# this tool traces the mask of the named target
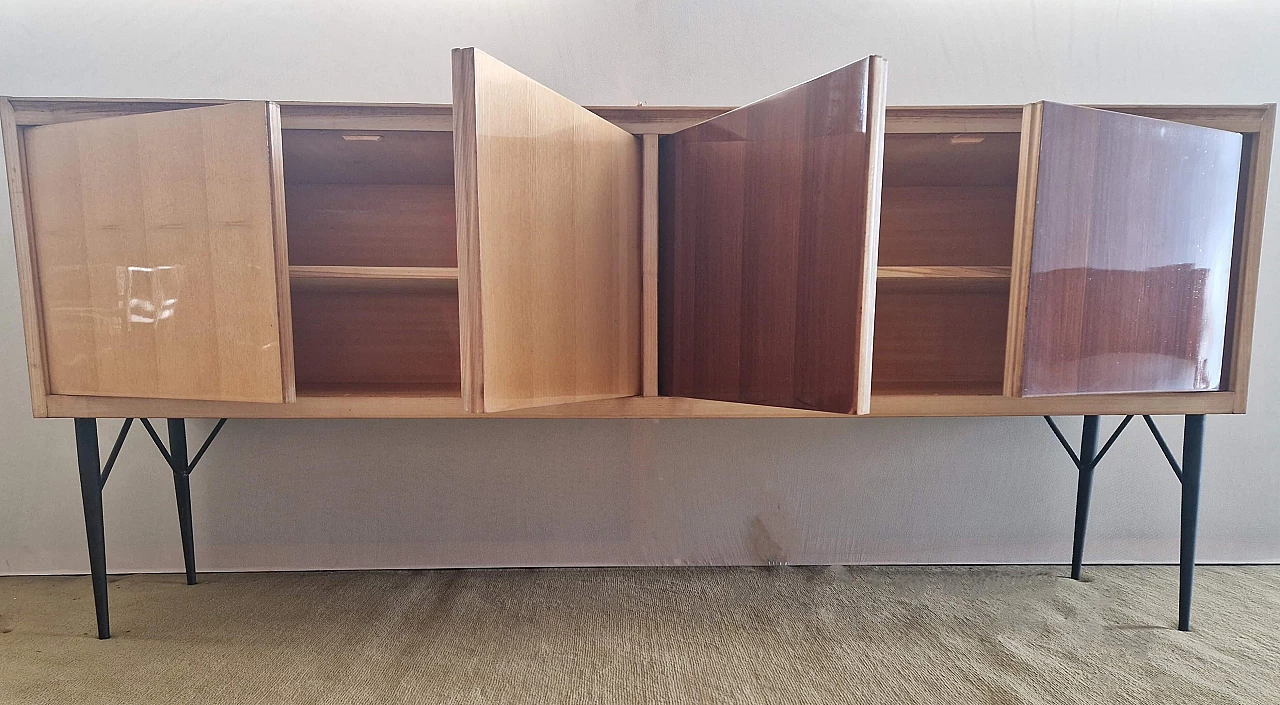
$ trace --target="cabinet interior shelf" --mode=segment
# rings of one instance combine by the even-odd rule
[[[877,270],[877,282],[883,286],[890,286],[899,289],[914,290],[918,289],[935,290],[942,288],[949,290],[968,290],[983,291],[1005,289],[1010,285],[1011,267],[1007,266],[879,266]]]
[[[456,290],[458,279],[458,267],[377,267],[355,266],[289,266],[290,283],[295,287],[313,289],[353,289],[364,290],[384,288],[396,289]]]

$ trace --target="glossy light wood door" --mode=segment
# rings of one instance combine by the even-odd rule
[[[492,411],[636,395],[640,392],[640,147],[637,138],[479,51],[459,48],[453,52],[455,190],[457,206],[461,367],[464,407],[470,411]]]
[[[660,390],[661,394],[846,413],[867,413],[870,405],[871,351],[884,115],[884,61],[870,57],[806,83],[663,138],[660,143]]]
[[[290,401],[293,395],[292,353],[287,303],[281,181],[278,109],[273,104],[253,102],[31,127],[23,133],[49,391],[53,394],[267,402]]]
[[[1216,390],[1221,386],[1243,140],[1238,133],[1055,103],[1029,105],[1024,122],[1024,149],[1010,320],[1006,393],[1027,396],[1102,393]]]

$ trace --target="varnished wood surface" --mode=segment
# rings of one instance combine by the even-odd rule
[[[1022,364],[1022,394],[1026,396],[1059,394],[1214,390],[1220,385],[1242,145],[1239,134],[1047,102],[1043,105]]]
[[[404,103],[337,103],[280,101],[284,129],[341,129],[450,131],[452,127],[452,107],[447,104]],[[936,105],[932,106],[890,106],[887,110],[886,133],[1019,132],[1023,105]],[[229,103],[223,99],[198,101],[165,99],[12,97],[17,125],[26,126]],[[1093,105],[1092,107],[1240,132],[1260,132],[1266,120],[1267,105]],[[670,134],[723,114],[734,107],[676,106],[586,106],[590,111],[635,134]]]
[[[642,246],[641,256],[642,264],[642,319],[641,324],[642,354],[642,395],[647,396],[658,396],[658,313],[659,205],[658,134],[644,134],[642,138],[642,210],[641,214]]]
[[[1006,281],[1010,278],[1011,268],[1007,266],[888,266],[882,265],[877,267],[877,279],[989,279]]]
[[[1236,413],[1244,411],[1252,306],[1236,306],[1235,349],[1243,351],[1231,359],[1231,385],[1241,393],[1215,393],[1054,397],[1007,399],[957,395],[925,396],[893,393],[892,398],[877,395],[873,402],[873,415],[977,415],[1067,413]],[[50,395],[46,412],[55,416],[167,415],[344,416],[461,415],[454,400],[436,398],[424,403],[383,393],[375,397],[374,387],[348,386],[342,404],[305,397],[300,405],[249,404]],[[1247,243],[1236,269],[1253,273],[1252,284],[1245,285],[1242,299],[1251,298],[1257,279],[1257,264],[1271,142],[1270,134],[1260,134],[1273,114],[1268,106],[1128,106],[1123,110],[1251,133],[1250,148],[1263,167],[1247,166],[1247,224],[1241,227]],[[451,129],[451,106],[285,104],[282,121],[286,128],[349,130]],[[996,132],[1017,133],[1020,108],[996,106],[889,107],[886,131],[892,134],[929,133]],[[222,101],[117,101],[54,99],[45,101],[19,98],[11,122],[15,126],[215,104]],[[808,412],[687,400],[658,400],[640,409],[625,399],[531,410],[527,413],[552,412],[561,416],[745,415],[773,416]],[[726,108],[621,107],[597,109],[634,132],[668,132],[724,112]],[[32,366],[32,393],[44,403],[35,380],[44,373]],[[891,279],[890,287],[914,286],[903,279]],[[36,331],[24,310],[29,335]],[[882,384],[875,393],[886,394],[890,389]],[[6,149],[12,136],[5,130]],[[33,402],[39,416],[45,412]]]
[[[670,395],[848,413],[865,412],[871,382],[865,370],[864,331],[870,328],[874,303],[864,287],[875,268],[875,224],[868,224],[868,195],[878,189],[878,167],[871,131],[879,128],[883,105],[869,88],[882,62],[874,56],[663,139],[660,145],[660,392]]]
[[[0,99],[0,136],[2,140],[15,246],[15,259],[23,326],[30,395],[33,416],[42,417],[48,414],[46,399],[48,391],[44,341],[41,333],[43,326],[36,267],[34,231],[30,218],[29,193],[24,166],[26,162],[25,151],[13,107],[7,99]]]
[[[299,184],[373,184],[396,185],[412,184],[453,185],[453,164],[452,135],[448,132],[384,131],[354,128],[346,130],[283,130],[283,147],[286,181],[291,186]]]
[[[947,287],[921,286],[915,280],[904,280],[908,286],[881,285],[878,293],[872,386],[872,394],[911,392],[919,394],[957,393],[963,388],[970,393],[999,394],[1002,388],[1005,334],[1008,301],[1007,280],[987,280],[989,286],[961,290]]]
[[[1234,263],[1236,289],[1232,307],[1230,365],[1227,375],[1228,388],[1235,392],[1234,413],[1245,413],[1249,385],[1254,319],[1256,306],[1263,227],[1275,131],[1276,105],[1271,104],[1266,107],[1261,132],[1249,136],[1248,171],[1244,176],[1243,221],[1240,225],[1239,255]]]
[[[313,395],[302,391],[296,404],[238,403],[52,395],[48,399],[50,416],[60,417],[313,418],[444,418],[475,417],[462,409],[459,397],[444,397],[436,387],[423,394],[416,393],[412,385],[319,385]],[[1230,392],[1171,393],[1023,398],[978,394],[902,394],[892,393],[873,396],[871,417],[924,417],[1081,415],[1232,413],[1234,395]],[[823,418],[835,420],[857,418],[842,414],[708,400],[660,396],[620,398],[514,410],[485,415],[489,418]],[[373,390],[361,395],[360,388]]]
[[[347,266],[303,266],[295,265],[289,267],[289,276],[294,288],[315,289],[363,290],[380,289],[416,289],[457,292],[458,267],[379,267]]]
[[[51,393],[280,402],[285,398],[277,285],[271,154],[268,104],[240,103],[220,106],[35,127],[25,131],[26,161]]]
[[[286,184],[290,264],[306,265],[453,267],[457,265],[456,228],[453,186],[423,185]]]
[[[409,394],[419,385],[449,386],[453,397],[460,395],[457,297],[455,292],[381,288],[358,290],[313,289],[304,287],[294,290],[293,318],[298,386],[300,393],[339,386],[379,385],[382,390],[399,386]]]
[[[636,395],[641,392],[640,143],[631,135],[476,49],[454,50],[456,166],[459,236],[460,295],[463,299],[463,388],[468,410],[493,411],[590,399]]]

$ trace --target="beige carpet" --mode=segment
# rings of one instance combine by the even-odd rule
[[[1058,567],[994,568],[714,568],[207,574],[192,588],[176,575],[113,576],[109,586],[115,639],[95,640],[89,579],[82,577],[0,577],[0,702],[10,703],[811,703],[1280,703],[1280,568],[1203,568],[1199,571],[1193,633],[1175,631],[1176,569],[1172,567],[1094,567],[1089,582],[1071,582]]]

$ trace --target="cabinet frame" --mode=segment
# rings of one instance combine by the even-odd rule
[[[0,130],[6,154],[6,174],[10,189],[33,413],[37,417],[333,418],[431,418],[466,417],[460,397],[351,397],[299,395],[297,402],[282,404],[49,395],[39,317],[38,289],[34,276],[24,173],[19,130],[34,125],[220,104],[231,101],[128,100],[0,98]],[[873,388],[870,416],[986,416],[1150,413],[1159,414],[1243,413],[1246,408],[1262,227],[1274,134],[1275,106],[1092,106],[1117,111],[1241,132],[1246,141],[1238,256],[1233,271],[1237,289],[1228,332],[1231,345],[1225,392],[1083,395],[1064,398],[948,395],[876,395]],[[540,418],[849,417],[837,414],[670,397],[642,396],[500,412],[486,416]],[[280,103],[281,128],[452,131],[452,110],[450,105]],[[1021,132],[1024,106],[888,107],[886,133]],[[638,136],[640,144],[717,115],[729,108],[597,107],[589,109]],[[656,291],[656,270],[642,266],[643,316],[648,316],[648,291]],[[642,246],[649,247],[657,233],[646,206],[641,209]],[[651,328],[642,322],[642,346],[648,343]],[[643,375],[647,383],[652,368],[646,359]],[[643,160],[642,171],[650,173],[650,160]]]

